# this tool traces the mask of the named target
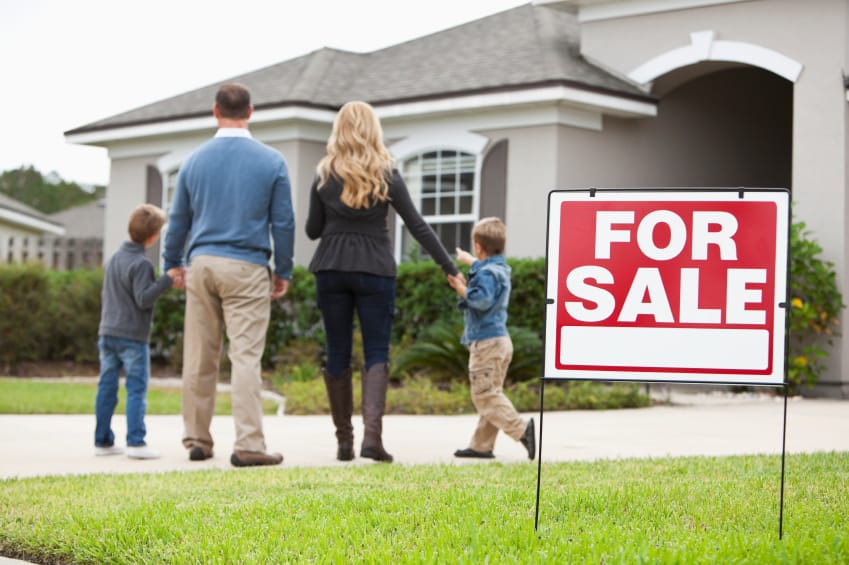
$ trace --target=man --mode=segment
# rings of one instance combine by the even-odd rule
[[[185,285],[187,293],[184,331],[183,396],[184,444],[193,462],[213,457],[213,440],[209,427],[213,416],[223,336],[226,329],[231,370],[232,406],[236,436],[231,462],[234,466],[277,465],[284,459],[280,453],[267,453],[262,425],[261,384],[261,362],[270,315],[270,301],[286,294],[293,264],[294,223],[288,167],[280,153],[253,139],[247,126],[253,110],[248,89],[241,84],[225,84],[217,91],[213,112],[219,128],[215,136],[196,149],[183,163],[178,176],[164,246],[165,269],[183,266],[184,253],[188,266]],[[270,277],[269,260],[273,255],[273,272]]]

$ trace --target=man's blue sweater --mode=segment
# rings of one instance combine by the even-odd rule
[[[191,154],[181,166],[170,211],[163,252],[166,269],[183,265],[185,257],[188,262],[196,255],[210,255],[230,258],[267,266],[273,251],[275,274],[284,279],[291,279],[294,239],[294,219],[291,198],[291,185],[286,164],[280,153],[250,137],[246,130],[231,130],[223,129],[212,139],[206,142]]]

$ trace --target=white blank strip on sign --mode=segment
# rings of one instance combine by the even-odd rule
[[[561,365],[580,365],[604,367],[641,367],[693,369],[740,370],[762,371],[769,367],[769,334],[767,330],[679,328],[613,327],[585,326],[563,326],[561,330],[561,337],[559,357]]]

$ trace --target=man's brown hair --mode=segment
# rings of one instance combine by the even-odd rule
[[[218,107],[221,117],[232,119],[244,119],[249,116],[251,101],[250,93],[247,87],[241,84],[235,83],[228,83],[221,86],[218,91],[215,98],[215,103]]]
[[[488,217],[480,220],[474,227],[472,231],[472,237],[473,241],[481,246],[488,256],[499,255],[504,253],[506,238],[506,226],[500,218],[496,217]]]
[[[162,209],[152,204],[144,204],[137,207],[131,214],[128,226],[128,230],[131,240],[136,243],[142,244],[152,236],[158,233],[166,222],[166,216]]]

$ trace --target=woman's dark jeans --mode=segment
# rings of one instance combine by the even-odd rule
[[[330,271],[321,271],[315,274],[318,304],[324,323],[327,353],[326,369],[332,377],[337,377],[351,365],[354,314],[355,310],[358,316],[363,340],[363,350],[366,369],[378,363],[388,363],[390,338],[394,313],[395,293],[395,278],[358,272]]]

